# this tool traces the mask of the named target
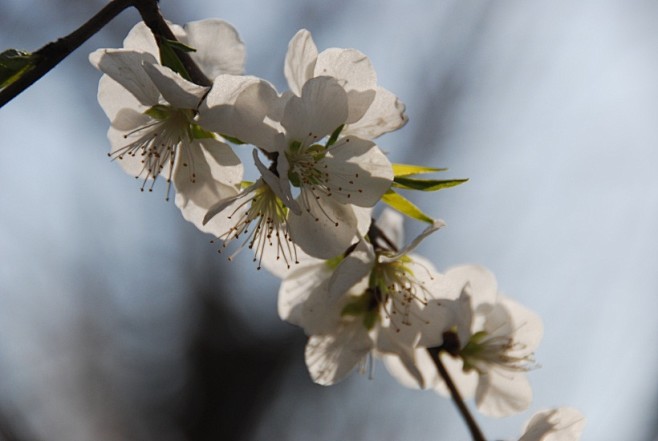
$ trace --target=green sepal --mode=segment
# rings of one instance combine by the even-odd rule
[[[373,309],[366,312],[363,317],[363,324],[365,328],[369,331],[373,329],[379,318],[379,313],[377,309]]]
[[[14,49],[8,49],[0,53],[0,89],[7,87],[16,81],[29,70],[35,67],[38,56],[34,54],[25,51],[21,51]]]
[[[420,174],[424,174],[438,172],[442,172],[447,170],[447,168],[435,168],[415,165],[403,164],[392,164],[393,172],[395,177],[399,177],[410,176]]]
[[[289,151],[293,153],[297,153],[301,148],[302,145],[300,141],[296,140],[295,140],[291,142],[289,146]]]
[[[162,121],[168,118],[172,114],[170,106],[158,104],[148,109],[143,113],[159,121]]]
[[[314,144],[312,145],[306,149],[306,152],[311,154],[315,160],[319,160],[325,157],[326,155],[326,147],[319,144]]]
[[[232,143],[238,145],[242,145],[246,143],[237,138],[223,134],[221,134],[222,138]]]
[[[341,316],[359,316],[367,313],[370,308],[370,295],[364,294],[357,297],[352,301],[346,304],[341,311]]]
[[[288,178],[290,182],[294,187],[299,188],[301,184],[301,179],[298,174],[293,171],[291,169],[288,174]]]
[[[392,190],[388,190],[381,198],[382,201],[403,214],[414,219],[431,224],[433,224],[434,220],[423,212],[414,204],[403,196],[397,193]]]
[[[338,256],[328,259],[325,261],[325,265],[327,265],[331,270],[335,270],[338,266],[344,259],[345,257],[342,255],[338,255]]]
[[[180,45],[185,46],[178,42],[161,38],[157,38],[160,56],[161,65],[168,67],[180,75],[187,80],[191,82],[191,78],[187,70],[176,53],[174,49],[180,49]],[[181,49],[182,50],[186,51],[185,49]]]
[[[190,129],[190,133],[192,138],[195,139],[214,139],[215,137],[214,133],[207,131],[202,128],[197,124],[191,124]]]
[[[456,186],[468,181],[468,179],[437,180],[429,179],[417,179],[406,177],[396,176],[392,185],[393,187],[410,190],[431,191],[437,191],[442,189]]]
[[[467,344],[468,347],[468,344],[480,344],[489,334],[485,331],[480,331],[475,333],[472,336]]]
[[[337,140],[345,125],[344,123],[337,128],[333,131],[325,146],[327,148],[333,145]]]

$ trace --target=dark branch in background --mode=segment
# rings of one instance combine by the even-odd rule
[[[5,441],[32,441],[32,439],[24,436],[19,435],[15,429],[19,424],[16,423],[14,418],[14,424],[10,423],[11,418],[4,414],[5,413],[0,412],[0,440]]]
[[[175,36],[164,20],[159,11],[156,0],[113,0],[98,13],[79,28],[70,34],[46,45],[32,54],[36,60],[36,65],[21,75],[17,80],[0,91],[0,108],[3,106],[42,77],[128,7],[133,6],[138,10],[144,21],[151,30],[159,43],[163,39],[176,41]],[[174,48],[176,54],[188,72],[193,82],[203,86],[210,86],[211,82],[184,51]]]
[[[439,356],[441,351],[446,349],[440,347],[435,348],[428,348],[427,351],[429,352],[430,356],[437,368],[438,372],[450,391],[452,398],[467,426],[471,434],[473,441],[486,441],[486,440],[477,423],[465,404],[463,399],[459,391],[450,376]]]

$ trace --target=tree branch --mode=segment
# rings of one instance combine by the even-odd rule
[[[172,41],[177,41],[175,36],[160,13],[156,0],[133,0],[133,4],[140,14],[144,23],[151,29],[160,47],[160,42],[163,38]],[[197,64],[193,61],[187,52],[174,47],[173,49],[185,68],[193,83],[203,86],[211,86],[212,83],[199,68]]]
[[[47,44],[33,54],[36,58],[36,65],[23,74],[14,82],[0,91],[0,108],[42,77],[65,58],[124,10],[133,4],[133,0],[113,0],[88,21],[72,33],[53,42]]]
[[[113,0],[82,26],[70,34],[46,45],[32,54],[36,60],[36,64],[25,72],[15,81],[0,91],[0,108],[28,88],[42,77],[128,7],[133,6],[138,10],[143,20],[153,33],[157,41],[164,39],[176,41],[175,36],[160,13],[156,0]],[[193,82],[203,86],[211,86],[211,82],[201,71],[185,51],[174,48],[176,54],[188,72]]]
[[[437,348],[428,348],[427,350],[436,366],[439,373],[450,391],[452,399],[464,420],[471,434],[473,441],[486,441],[486,440],[477,423],[465,404],[463,399],[459,391],[450,376],[439,356],[442,349],[439,347]]]

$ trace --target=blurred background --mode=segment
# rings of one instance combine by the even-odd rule
[[[449,167],[446,177],[471,179],[466,185],[427,196],[411,195],[428,212],[449,224],[419,249],[442,269],[462,263],[481,263],[496,272],[501,290],[541,314],[546,335],[536,357],[542,367],[529,373],[534,392],[532,408],[517,417],[495,420],[477,416],[489,439],[517,440],[523,423],[537,410],[566,404],[580,409],[588,419],[583,441],[658,440],[658,227],[658,32],[658,3],[650,0],[463,1],[455,0],[364,1],[161,0],[163,16],[177,23],[211,17],[225,18],[238,28],[248,50],[247,73],[262,76],[284,89],[283,61],[289,39],[302,27],[310,29],[319,48],[355,47],[371,57],[381,84],[406,102],[410,122],[405,128],[378,141],[394,161]],[[450,401],[432,393],[404,389],[378,364],[373,379],[357,374],[330,389],[312,384],[303,364],[304,332],[280,321],[276,313],[277,280],[263,270],[257,274],[247,251],[231,264],[164,197],[164,187],[149,194],[107,158],[106,119],[95,98],[100,74],[88,64],[87,54],[100,47],[117,47],[139,17],[132,9],[124,13],[39,82],[0,111],[0,441],[221,440],[467,440],[469,435]],[[0,5],[0,47],[33,50],[75,29],[106,3],[98,0],[1,0]],[[420,232],[422,225],[409,222],[408,235]]]

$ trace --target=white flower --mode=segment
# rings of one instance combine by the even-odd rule
[[[326,77],[313,78],[304,85],[301,96],[280,97],[270,84],[258,78],[223,75],[218,78],[199,111],[199,122],[205,127],[254,145],[267,154],[272,163],[269,167],[256,160],[256,164],[264,180],[290,211],[288,222],[294,243],[315,257],[329,258],[341,253],[355,241],[358,233],[365,234],[368,224],[361,219],[363,211],[354,207],[371,208],[390,187],[393,177],[391,163],[373,142],[350,136],[338,138],[329,136],[338,133],[348,118],[348,94],[334,78]],[[326,142],[320,143],[325,137],[329,137]]]
[[[476,266],[462,266],[446,271],[446,298],[455,298],[455,292],[461,292],[458,300],[454,302],[455,321],[440,329],[429,325],[425,330],[428,334],[424,340],[424,347],[441,347],[446,350],[440,354],[441,359],[464,398],[475,397],[477,409],[487,416],[506,416],[523,411],[530,405],[532,394],[525,372],[535,366],[533,354],[542,337],[543,329],[541,320],[536,314],[512,300],[497,293],[497,284],[494,276],[486,269]],[[450,394],[438,374],[434,363],[425,349],[418,349],[416,353],[417,369],[422,372],[425,386],[434,388],[445,396]],[[403,384],[412,387],[419,387],[402,367],[393,360],[386,364],[392,374]]]
[[[354,49],[330,48],[319,53],[309,31],[302,29],[290,40],[284,70],[290,90],[298,96],[302,95],[303,86],[314,77],[329,76],[335,78],[347,93],[348,103],[348,117],[342,134],[368,139],[373,139],[385,133],[399,129],[406,124],[407,118],[404,113],[405,107],[396,96],[387,90],[377,85],[376,74],[368,57]]]
[[[401,237],[401,221],[397,213],[387,211],[378,222],[382,229],[372,230],[369,236],[371,243],[361,240],[348,255],[325,261],[309,257],[300,257],[300,264],[286,275],[279,292],[279,313],[283,319],[302,327],[310,337],[305,353],[307,365],[312,378],[319,384],[329,385],[338,382],[358,366],[365,367],[368,354],[395,354],[410,371],[414,369],[413,344],[431,320],[447,320],[448,309],[433,301],[436,293],[441,291],[442,276],[435,271],[431,264],[420,257],[408,254],[421,240],[416,240],[408,247],[398,251],[398,241]],[[421,239],[439,228],[443,223],[438,221],[422,234]],[[392,232],[385,237],[382,230]]]
[[[567,407],[561,407],[542,411],[535,413],[527,423],[524,432],[519,441],[578,441],[585,426],[586,420],[582,413],[576,409]]]
[[[262,178],[258,180],[233,196],[221,199],[209,208],[203,219],[203,223],[208,231],[216,235],[217,239],[222,242],[222,246],[218,251],[220,252],[233,241],[242,238],[242,243],[237,250],[228,257],[230,261],[245,246],[255,251],[254,261],[258,263],[259,270],[266,249],[274,248],[275,258],[282,261],[289,268],[292,263],[297,263],[297,251],[292,241],[286,219],[288,210],[266,182]]]
[[[128,173],[143,180],[142,188],[152,189],[158,177],[162,175],[167,181],[167,199],[172,181],[176,190],[176,203],[182,210],[184,217],[203,229],[201,221],[208,208],[219,199],[237,194],[237,187],[242,177],[242,165],[230,147],[199,126],[195,119],[197,108],[209,88],[192,83],[170,69],[161,65],[158,60],[158,48],[152,33],[142,22],[130,31],[122,49],[100,49],[90,55],[90,62],[104,73],[99,84],[98,100],[111,122],[108,135],[111,145],[111,157],[117,160]],[[184,27],[172,26],[172,30],[180,41],[197,49],[190,55],[204,73],[212,79],[220,73],[241,73],[244,63],[244,48],[235,30],[227,23],[217,20],[206,20],[190,23]]]

